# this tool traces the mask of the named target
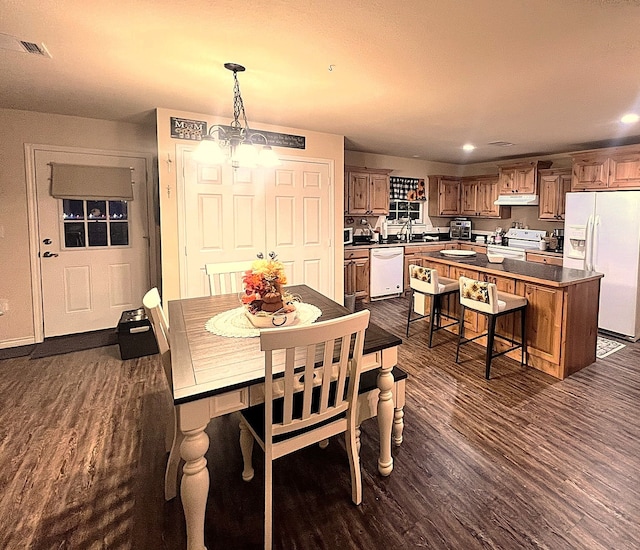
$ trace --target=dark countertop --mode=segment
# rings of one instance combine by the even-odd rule
[[[456,265],[468,267],[475,267],[484,272],[505,276],[511,276],[515,278],[554,287],[563,287],[602,278],[604,274],[594,271],[585,271],[538,263],[522,261],[505,258],[503,263],[490,263],[486,255],[481,253],[467,257],[458,257],[446,256],[438,252],[427,252],[420,255],[425,258],[450,265]]]

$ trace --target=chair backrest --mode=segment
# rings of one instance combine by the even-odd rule
[[[494,314],[499,312],[499,308],[497,290],[496,284],[487,282],[480,281],[465,277],[459,277],[460,291],[460,303],[464,306],[479,311],[487,313]]]
[[[265,353],[265,444],[270,444],[272,437],[307,428],[326,421],[348,411],[348,415],[355,415],[363,352],[364,334],[369,322],[370,311],[363,310],[356,313],[302,327],[293,326],[261,330],[260,335],[261,348]],[[275,399],[274,376],[284,372],[284,388],[282,421],[274,422],[274,406],[269,404]],[[355,335],[355,343],[350,346]]]
[[[205,271],[209,278],[210,288],[210,294],[214,296],[222,294],[235,293],[239,292],[243,289],[242,278],[245,272],[251,268],[252,262],[236,262],[209,264],[205,264]]]
[[[169,339],[169,326],[165,315],[161,305],[161,301],[158,289],[154,287],[146,293],[143,299],[143,304],[150,317],[160,353],[165,374],[170,387],[172,379],[171,370],[171,361]]]
[[[410,263],[409,268],[409,282],[412,289],[428,294],[438,294],[438,287],[439,283],[437,270],[416,265]]]

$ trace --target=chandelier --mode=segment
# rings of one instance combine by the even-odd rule
[[[267,167],[279,165],[280,161],[268,142],[266,136],[262,133],[253,131],[249,128],[241,95],[237,73],[245,71],[245,66],[233,63],[225,63],[224,67],[233,72],[234,82],[234,118],[229,126],[217,125],[212,126],[199,144],[194,154],[195,161],[210,164],[221,164],[225,162],[230,162],[234,168],[245,167],[249,168],[259,166]]]

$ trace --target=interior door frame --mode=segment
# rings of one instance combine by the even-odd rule
[[[187,295],[186,280],[187,263],[186,256],[186,238],[185,185],[185,153],[195,151],[195,144],[177,144],[175,153],[177,180],[177,217],[179,261],[179,280],[180,296],[183,297]],[[334,229],[327,246],[333,247],[333,252],[330,256],[329,272],[333,274],[330,285],[332,294],[335,295],[336,263],[336,257],[337,251],[335,233],[335,225],[336,213],[334,208],[335,202],[335,163],[334,159],[322,158],[279,155],[282,161],[303,162],[313,162],[327,165],[329,176],[329,227]]]
[[[39,240],[37,194],[35,159],[36,152],[89,154],[136,158],[144,159],[146,166],[145,178],[146,182],[147,217],[145,225],[149,239],[148,269],[151,286],[157,286],[157,241],[155,228],[153,223],[155,209],[158,202],[154,200],[153,155],[148,153],[115,150],[93,149],[88,149],[76,147],[24,143],[25,157],[28,225],[30,257],[34,336],[35,343],[44,342],[44,323],[43,296],[41,286],[41,279],[42,275],[39,254]]]

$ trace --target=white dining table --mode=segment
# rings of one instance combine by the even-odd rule
[[[180,447],[180,455],[184,462],[180,491],[185,516],[188,550],[206,550],[204,542],[204,520],[210,481],[205,455],[210,444],[206,429],[211,419],[243,409],[264,400],[264,356],[260,349],[259,338],[241,338],[216,335],[206,330],[205,325],[214,316],[238,307],[239,302],[237,294],[171,300],[168,304],[174,406],[178,408],[178,427],[184,437]],[[371,322],[365,336],[363,363],[363,373],[378,368],[377,389],[374,396],[364,396],[358,420],[377,416],[380,439],[378,466],[379,473],[386,476],[393,471],[392,442],[398,446],[402,440],[404,396],[404,383],[395,385],[392,371],[397,363],[397,350],[402,340]],[[350,311],[304,284],[287,288],[305,303],[312,304],[321,310],[320,321],[347,315]]]

